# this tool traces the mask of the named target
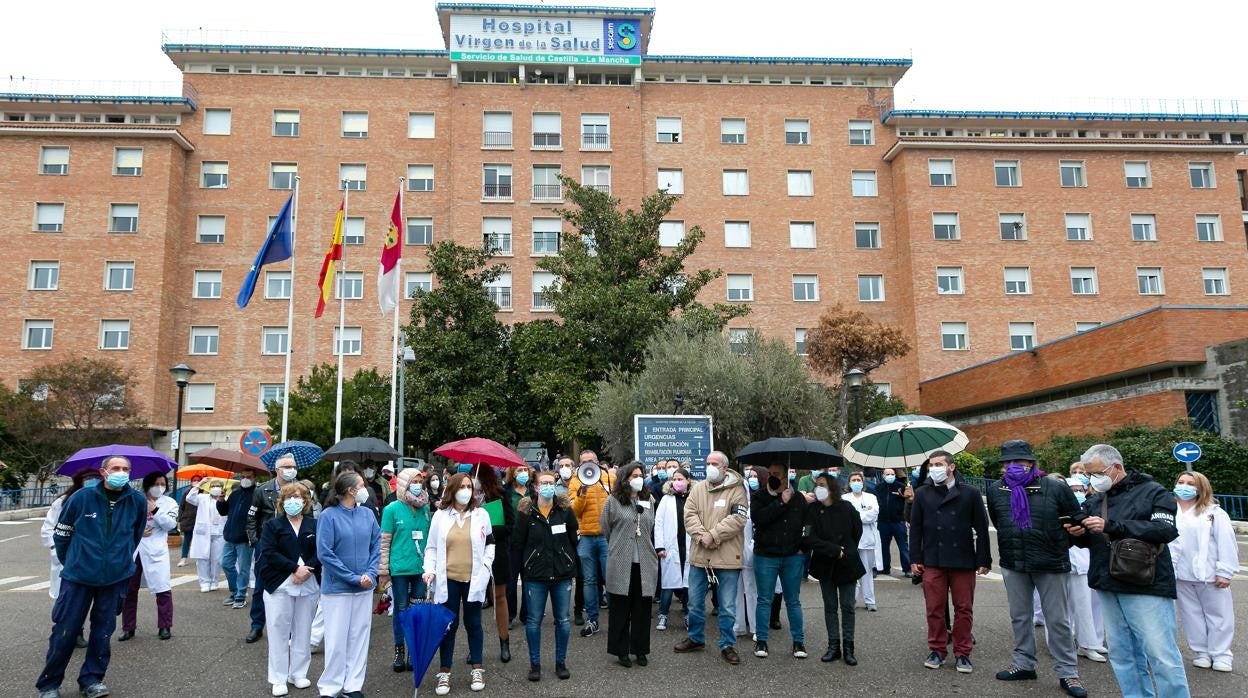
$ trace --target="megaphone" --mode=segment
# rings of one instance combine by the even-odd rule
[[[577,474],[580,483],[585,486],[592,486],[597,484],[601,477],[601,468],[597,462],[589,461],[582,464],[578,467]]]

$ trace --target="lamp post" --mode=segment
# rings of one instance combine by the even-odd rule
[[[173,457],[176,464],[180,465],[182,415],[183,411],[185,390],[196,371],[184,363],[180,363],[169,370],[178,388],[177,410],[175,418],[176,422],[173,441]],[[176,488],[176,470],[173,483]]]
[[[403,460],[406,456],[404,445],[405,428],[404,424],[405,410],[405,365],[415,361],[416,356],[413,350],[409,345],[402,348],[399,365],[398,408],[398,435],[397,444],[400,455],[400,461],[396,470],[401,470],[403,466]]]
[[[854,404],[854,419],[851,431],[851,434],[856,433],[861,427],[860,401],[861,391],[865,381],[866,373],[855,366],[843,374],[843,379],[846,386],[853,394]]]

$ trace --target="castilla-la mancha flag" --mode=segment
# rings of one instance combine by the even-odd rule
[[[385,315],[396,308],[400,292],[400,266],[403,230],[401,193],[396,195],[391,217],[387,230],[381,254],[378,281],[378,296],[381,313]]]
[[[330,247],[327,251],[321,269],[318,283],[319,289],[318,301],[315,312],[315,317],[320,318],[323,313],[328,300],[333,292],[334,284],[335,262],[341,260],[343,255],[343,240],[345,220],[345,199],[340,205],[336,215]]]

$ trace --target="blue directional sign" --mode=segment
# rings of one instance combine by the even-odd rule
[[[1199,460],[1202,454],[1202,450],[1200,446],[1193,442],[1182,442],[1175,445],[1171,451],[1176,460],[1185,463],[1191,463]]]
[[[634,457],[648,468],[660,459],[676,459],[689,462],[694,479],[705,478],[706,457],[714,449],[712,417],[708,415],[634,415]]]

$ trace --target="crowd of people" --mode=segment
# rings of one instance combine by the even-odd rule
[[[1182,473],[1171,489],[1130,468],[1111,445],[1094,445],[1066,474],[1045,474],[1026,441],[1009,441],[1001,447],[1002,478],[982,492],[964,480],[951,453],[934,451],[920,467],[844,472],[838,464],[803,475],[784,463],[734,469],[721,451],[706,456],[705,478],[695,480],[688,464],[673,460],[601,468],[593,451],[559,459],[548,469],[455,465],[445,470],[338,463],[322,488],[300,478],[294,457],[280,456],[270,481],[199,479],[171,497],[165,474],[151,474],[132,487],[129,460],[117,455],[79,474],[47,514],[42,537],[51,554],[52,629],[45,665],[35,684],[41,698],[57,698],[71,653],[86,648],[78,683],[85,698],[110,695],[104,682],[117,615],[122,617],[121,643],[136,637],[138,593],[143,585],[156,598],[158,638],[171,638],[174,618],[168,535],[178,529],[183,536],[181,567],[193,560],[202,594],[217,591],[224,573],[229,609],[251,608],[247,644],[268,638],[267,680],[273,696],[311,687],[310,655],[323,650],[325,666],[315,681],[318,696],[362,697],[374,614],[392,603],[393,672],[413,670],[400,619],[403,611],[421,600],[443,605],[455,617],[439,648],[434,693],[449,695],[460,626],[467,640],[468,689],[485,690],[482,612],[493,607],[502,665],[512,661],[509,630],[523,623],[532,682],[543,680],[542,629],[549,607],[554,633],[554,677],[569,679],[568,649],[574,624],[584,639],[597,635],[606,609],[606,651],[621,667],[649,666],[653,634],[674,627],[673,599],[683,606],[685,634],[672,647],[679,654],[706,650],[709,601],[718,626],[715,649],[726,664],[739,665],[738,641],[749,636],[754,658],[768,658],[785,612],[792,658],[808,658],[800,590],[808,577],[818,582],[828,643],[820,661],[856,665],[856,615],[877,610],[873,578],[893,572],[890,546],[896,543],[901,575],[921,586],[925,602],[929,669],[972,673],[975,581],[993,567],[989,528],[994,526],[1013,636],[1012,664],[995,674],[1000,681],[1037,680],[1037,627],[1042,626],[1058,685],[1068,696],[1087,696],[1077,661],[1108,662],[1125,697],[1190,695],[1177,637],[1176,607],[1196,668],[1231,672],[1234,617],[1229,583],[1239,566],[1235,534],[1202,473]]]

